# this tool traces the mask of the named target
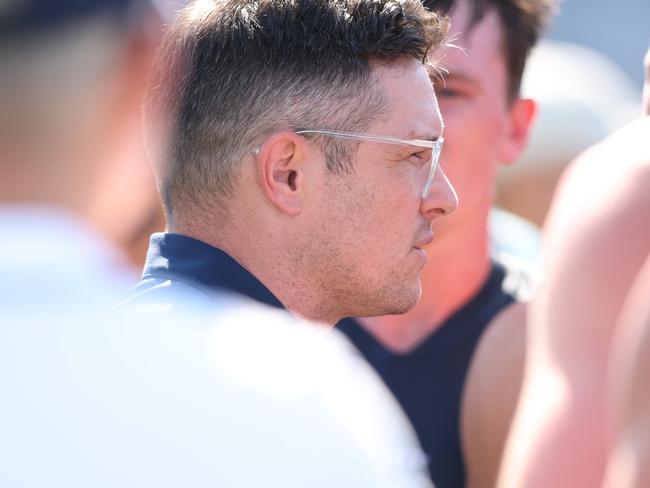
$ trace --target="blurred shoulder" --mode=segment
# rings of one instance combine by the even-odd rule
[[[650,116],[643,116],[622,127],[600,142],[586,150],[569,165],[562,178],[560,188],[565,188],[568,184],[572,188],[578,185],[586,190],[590,187],[599,186],[614,186],[623,177],[635,171],[650,172]],[[592,184],[586,185],[585,178]]]

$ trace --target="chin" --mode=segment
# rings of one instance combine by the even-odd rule
[[[391,297],[390,310],[382,314],[384,315],[395,315],[404,314],[416,306],[420,299],[422,290],[420,281],[418,278],[417,282],[412,285],[404,287],[398,290],[395,290]]]

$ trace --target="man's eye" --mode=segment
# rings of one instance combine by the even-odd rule
[[[440,98],[452,99],[455,98],[467,98],[470,94],[472,92],[462,85],[452,80],[449,82],[437,81],[433,83],[434,90],[437,97]]]
[[[409,157],[414,163],[421,166],[422,165],[426,164],[431,158],[431,151],[419,151],[411,154]]]
[[[464,92],[460,90],[449,87],[442,87],[434,89],[436,94],[439,98],[460,98],[465,96]]]

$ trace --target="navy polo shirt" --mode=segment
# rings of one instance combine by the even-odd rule
[[[166,300],[173,300],[173,294],[167,291],[175,285],[184,288],[184,295],[200,294],[204,297],[217,297],[224,292],[244,296],[256,301],[275,308],[284,309],[282,304],[265,285],[225,252],[197,239],[175,233],[155,233],[151,237],[141,282],[130,290],[128,304],[142,302],[142,297],[147,297],[149,302],[162,298]]]

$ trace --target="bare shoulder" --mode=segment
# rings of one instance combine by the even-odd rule
[[[575,218],[576,214],[587,218],[581,227],[591,225],[593,219],[608,219],[620,217],[620,207],[648,195],[647,186],[650,175],[650,144],[642,142],[650,140],[650,117],[641,117],[615,132],[607,138],[583,152],[567,169],[562,176],[545,228],[545,237],[559,224]],[[619,197],[619,200],[606,200],[610,197]]]
[[[504,388],[515,387],[515,383],[520,379],[525,358],[526,334],[526,318],[527,304],[516,302],[506,308],[491,321],[479,342],[472,360],[465,385],[465,406],[470,406],[475,395],[494,397],[495,387],[499,392]]]
[[[525,346],[523,341],[520,345],[518,338],[525,342],[525,327],[527,307],[527,303],[515,302],[501,311],[490,323],[480,341],[475,354],[474,362],[481,360],[488,361],[491,363],[501,363],[500,357],[509,352],[514,353],[522,352],[520,347]],[[496,352],[500,352],[500,354],[491,354]]]
[[[639,143],[650,137],[650,117],[643,117],[631,123],[581,155],[567,170],[556,196],[544,230],[545,250],[545,278],[531,306],[531,334],[535,335],[534,347],[549,350],[554,361],[562,368],[584,370],[588,360],[593,363],[594,368],[586,368],[590,373],[600,374],[620,308],[630,285],[650,247],[650,227],[648,223],[648,210],[650,206],[650,144]],[[584,358],[577,351],[585,351]]]
[[[461,428],[462,442],[467,471],[468,487],[494,486],[497,475],[502,453],[516,406],[523,375],[526,345],[526,316],[527,306],[522,303],[514,303],[494,318],[481,338],[471,362],[464,389],[461,414]]]

